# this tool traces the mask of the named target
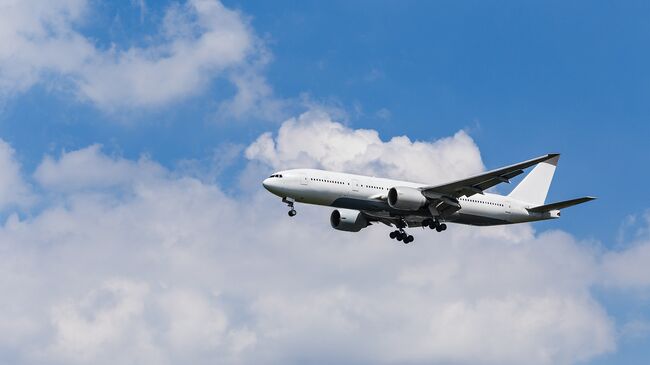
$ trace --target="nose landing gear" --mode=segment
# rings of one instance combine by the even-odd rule
[[[283,202],[287,204],[290,209],[287,214],[291,217],[295,216],[297,213],[297,212],[294,208],[294,200],[291,198],[284,197],[282,200]]]

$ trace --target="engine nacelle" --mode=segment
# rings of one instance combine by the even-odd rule
[[[335,229],[343,231],[353,232],[357,232],[369,225],[369,223],[366,218],[361,212],[356,210],[342,209],[337,209],[332,212],[330,218],[331,226]]]
[[[409,187],[392,187],[388,193],[388,203],[392,208],[401,210],[414,211],[418,210],[427,204],[427,200],[420,190]]]

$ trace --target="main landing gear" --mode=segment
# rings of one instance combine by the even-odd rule
[[[427,226],[431,229],[435,229],[437,232],[441,232],[447,229],[447,225],[444,223],[440,223],[438,219],[427,219],[422,222],[423,227]]]
[[[282,200],[282,202],[286,203],[290,209],[287,214],[291,217],[295,216],[297,213],[297,212],[294,208],[294,200],[291,198],[284,197]]]
[[[414,241],[414,237],[412,235],[408,235],[403,229],[404,228],[400,228],[400,229],[393,231],[388,236],[392,239],[397,239],[398,241],[402,241],[405,244],[407,244]]]

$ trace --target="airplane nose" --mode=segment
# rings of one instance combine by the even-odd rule
[[[262,183],[263,187],[269,191],[271,191],[270,189],[272,184],[271,179],[272,178],[266,178]]]
[[[263,180],[262,184],[265,189],[273,194],[277,195],[281,190],[282,184],[278,177],[270,177]]]

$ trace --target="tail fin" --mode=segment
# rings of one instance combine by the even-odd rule
[[[514,189],[508,196],[515,199],[531,203],[536,205],[540,205],[544,204],[559,158],[560,154],[553,154],[551,158],[538,164]]]

